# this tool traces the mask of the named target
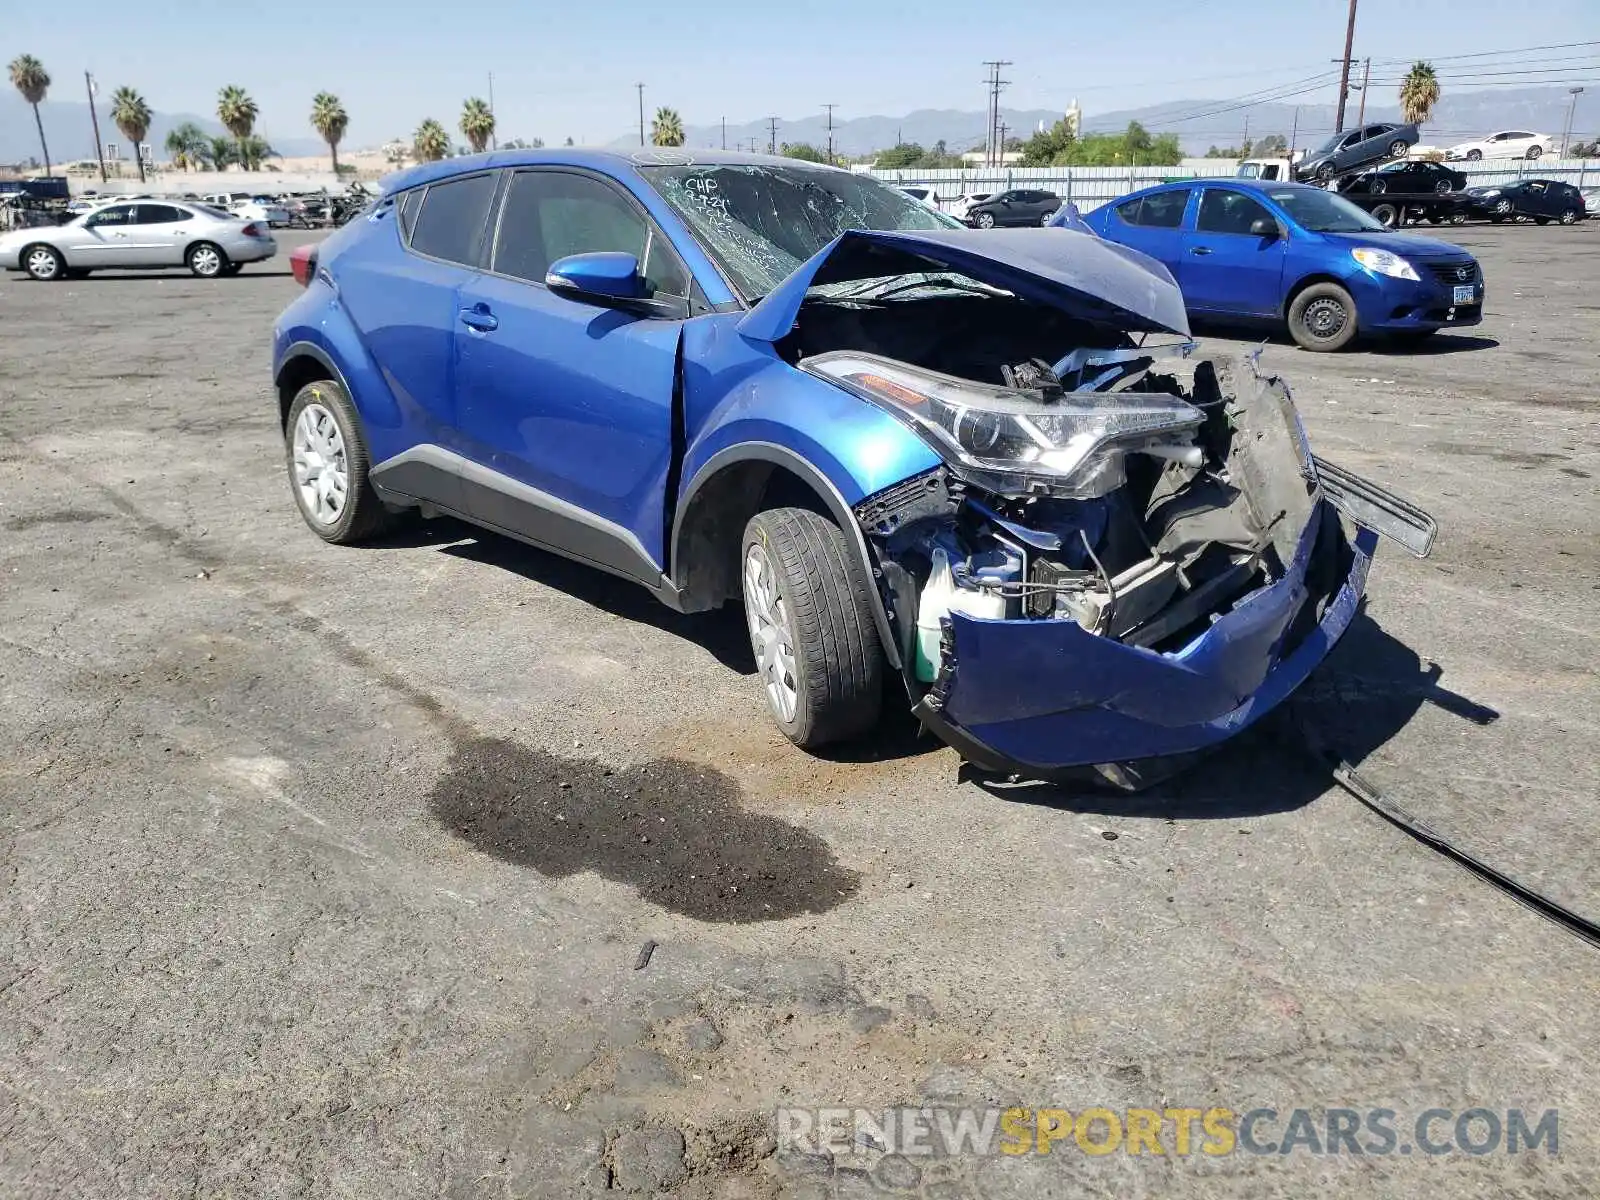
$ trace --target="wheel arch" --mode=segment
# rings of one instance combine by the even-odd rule
[[[1314,271],[1297,280],[1286,293],[1279,313],[1286,322],[1294,302],[1303,291],[1312,286],[1323,283],[1331,283],[1350,291],[1350,286],[1346,281],[1333,273],[1325,271]]]
[[[757,512],[774,507],[807,507],[832,520],[844,533],[856,567],[863,572],[874,620],[886,658],[897,670],[901,663],[863,532],[842,492],[818,467],[788,447],[766,442],[743,442],[723,448],[705,462],[683,490],[674,519],[670,543],[669,573],[679,606],[685,611],[704,611],[739,595],[739,547],[746,524]]]
[[[16,258],[16,268],[20,271],[26,271],[25,258],[28,252],[37,247],[44,247],[54,252],[62,262],[64,270],[70,265],[69,255],[62,248],[44,240],[26,242],[19,248]]]
[[[286,428],[288,413],[295,397],[302,388],[311,383],[321,381],[337,382],[353,402],[354,396],[341,370],[321,347],[309,342],[296,342],[286,348],[274,380],[278,396],[280,430]]]

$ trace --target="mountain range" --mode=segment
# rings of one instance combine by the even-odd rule
[[[1136,120],[1154,132],[1177,132],[1186,153],[1201,154],[1211,145],[1238,145],[1247,131],[1255,137],[1295,132],[1297,145],[1319,141],[1334,129],[1333,105],[1258,104],[1242,110],[1226,101],[1190,99],[1126,110],[1083,114],[1084,132],[1115,132]],[[1563,87],[1493,89],[1445,94],[1423,132],[1424,142],[1447,145],[1494,130],[1522,128],[1560,136],[1570,98]],[[952,153],[983,145],[986,118],[982,112],[953,109],[920,109],[901,116],[870,116],[834,121],[834,146],[841,155],[861,155],[905,141],[931,148],[942,139]],[[39,107],[54,162],[91,158],[94,150],[88,106],[83,102],[48,100]],[[26,161],[40,152],[32,111],[13,89],[0,91],[0,162]],[[725,135],[721,125],[687,125],[687,147],[765,148],[772,137],[765,119],[727,125]],[[777,120],[776,142],[807,142],[821,148],[828,140],[827,118],[820,115]],[[218,121],[191,113],[155,113],[147,140],[159,149],[170,129],[190,120],[213,136],[226,133]],[[1062,117],[1056,110],[1001,108],[1008,136],[1024,137]],[[278,137],[268,128],[260,131],[282,156],[324,154],[325,146],[313,136]],[[1600,125],[1600,105],[1591,102],[1588,112],[1579,103],[1574,134],[1592,139]],[[101,141],[127,142],[109,119],[104,97],[99,103]],[[1369,120],[1399,120],[1397,106],[1373,104],[1365,111]],[[614,138],[612,146],[636,144],[637,131]],[[1346,124],[1356,119],[1352,108]]]

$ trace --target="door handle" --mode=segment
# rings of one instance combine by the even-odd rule
[[[1212,253],[1212,251],[1209,247],[1199,246],[1190,249],[1190,253],[1194,255],[1208,255]]]
[[[472,308],[460,310],[459,316],[463,324],[476,331],[484,333],[491,332],[498,328],[498,319],[488,309],[486,305],[478,304]]]

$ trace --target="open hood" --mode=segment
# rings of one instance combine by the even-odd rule
[[[846,231],[799,267],[742,318],[737,327],[745,337],[774,343],[793,328],[808,289],[815,286],[909,273],[954,272],[1088,321],[1112,325],[1125,332],[1165,332],[1188,336],[1189,329],[1181,292],[1166,267],[1151,257],[1087,233],[1065,228],[978,230],[961,228],[917,231]]]

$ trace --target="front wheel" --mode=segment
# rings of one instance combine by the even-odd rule
[[[1526,159],[1530,161],[1536,160],[1542,156],[1542,147],[1535,145],[1529,147],[1526,152]]]
[[[22,255],[22,263],[27,274],[36,281],[46,282],[57,281],[66,277],[65,263],[60,253],[51,246],[39,244],[27,248]]]
[[[995,225],[995,218],[993,214],[988,212],[982,212],[976,217],[974,222],[977,228],[984,229],[992,229]]]
[[[1481,161],[1483,158],[1482,151],[1474,149],[1467,152],[1465,156],[1467,161]]]
[[[1451,180],[1446,179],[1441,179],[1435,185],[1434,190],[1436,194],[1444,195],[1450,193],[1453,189]]]
[[[1389,150],[1390,157],[1397,159],[1406,156],[1409,150],[1409,144],[1402,140],[1398,139],[1391,143]]]
[[[337,544],[354,544],[382,533],[394,523],[395,515],[386,510],[369,481],[370,460],[354,405],[339,383],[318,380],[301,389],[291,404],[285,426],[286,462],[294,497],[306,523],[324,540]]]
[[[1358,330],[1357,309],[1349,291],[1334,283],[1318,283],[1306,288],[1295,297],[1288,312],[1289,331],[1298,345],[1310,351],[1327,352],[1342,349],[1354,339]]]
[[[229,265],[226,254],[217,246],[209,242],[199,242],[192,246],[187,253],[185,263],[195,276],[202,278],[214,278],[222,274]]]
[[[1386,227],[1393,228],[1399,223],[1399,210],[1397,206],[1386,202],[1374,206],[1370,213],[1374,218]]]
[[[741,575],[747,624],[769,710],[781,730],[796,745],[810,749],[862,733],[877,723],[882,702],[883,656],[868,597],[866,581],[840,528],[824,517],[808,509],[780,508],[757,513],[746,526],[741,552]]]
[[[1452,225],[1464,225],[1468,219],[1468,214],[1463,211],[1456,211],[1451,214],[1448,219],[1448,223]]]
[[[1333,178],[1334,172],[1333,164],[1325,162],[1316,169],[1315,178],[1319,183],[1325,184]]]

